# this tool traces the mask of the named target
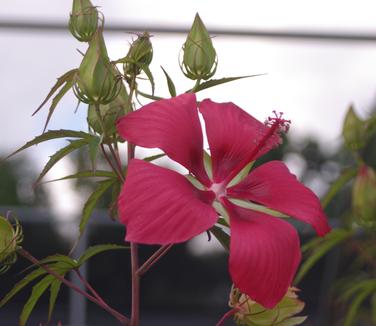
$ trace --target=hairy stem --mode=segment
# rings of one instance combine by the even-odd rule
[[[109,306],[102,300],[104,299],[99,300],[96,297],[89,294],[81,289],[73,283],[66,279],[61,275],[52,269],[48,265],[40,264],[39,260],[30,254],[29,252],[22,248],[17,251],[21,256],[28,260],[32,263],[39,266],[43,269],[48,273],[56,278],[73,290],[79,293],[108,312],[112,315],[119,321],[121,325],[128,326],[130,325],[130,320],[126,317]]]

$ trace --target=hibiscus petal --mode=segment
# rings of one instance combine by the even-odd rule
[[[227,103],[217,103],[207,99],[200,103],[199,109],[202,114],[205,121],[207,135],[213,162],[213,171],[214,181],[218,183],[222,181],[237,167],[245,164],[256,159],[280,143],[280,138],[276,133],[267,139],[265,143],[260,146],[260,142],[268,132],[269,128],[259,121],[231,102]]]
[[[175,172],[144,161],[135,159],[130,162],[128,169],[127,177],[119,198],[120,221],[125,224],[127,230],[126,241],[149,244],[165,244],[183,242],[209,229],[217,221],[217,215],[211,204],[215,197],[212,192],[202,191],[196,188],[183,176]]]
[[[323,236],[330,231],[326,215],[322,209],[319,199],[313,192],[298,181],[295,175],[291,174],[285,164],[280,161],[272,161],[258,167],[247,176],[243,181],[227,190],[227,194],[231,197],[250,200],[259,203],[310,224],[316,231],[319,236]]]
[[[263,213],[241,208],[232,204],[227,201],[226,207],[230,213],[231,234],[229,267],[231,276],[235,286],[252,299],[267,308],[273,308],[283,298],[292,282],[301,258],[299,238],[295,229],[288,223]]]
[[[198,177],[202,183],[208,185],[209,183],[203,164],[203,143],[201,127],[199,120],[195,94],[188,93],[173,98],[156,101],[146,105],[140,109],[125,116],[119,119],[117,123],[117,128],[120,135],[125,139],[139,146],[150,148],[160,148],[172,159],[181,164]]]

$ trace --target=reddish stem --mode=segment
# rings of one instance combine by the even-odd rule
[[[56,278],[73,290],[79,293],[105,310],[115,317],[121,324],[121,325],[128,326],[130,325],[130,320],[126,317],[109,306],[102,300],[102,302],[95,297],[82,290],[77,286],[73,283],[67,280],[61,275],[52,269],[48,265],[40,264],[39,260],[30,254],[29,252],[22,248],[17,251],[20,255],[34,264],[39,266],[43,269],[48,273]]]
[[[106,160],[111,167],[114,172],[117,176],[121,182],[124,182],[124,178],[121,170],[119,171],[115,165],[113,163],[109,157],[105,149],[103,144],[100,145],[103,154]]]
[[[170,245],[165,245],[160,247],[141,267],[137,270],[137,274],[140,276],[144,275],[155,263],[159,260],[170,250],[173,245],[174,244],[168,244]]]
[[[219,322],[215,325],[217,326],[222,326],[226,319],[235,314],[238,310],[237,308],[234,308],[232,309],[223,315]]]

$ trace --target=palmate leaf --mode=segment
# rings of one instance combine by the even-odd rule
[[[1,299],[0,303],[0,307],[2,307],[19,292],[26,286],[31,282],[38,278],[39,277],[46,274],[46,271],[45,271],[41,269],[38,269],[33,271],[24,277],[22,280],[15,284],[13,288]]]
[[[51,319],[52,315],[56,302],[58,295],[59,294],[62,282],[59,280],[55,278],[51,284],[50,287],[49,310],[48,308],[48,323]]]
[[[28,142],[24,145],[6,157],[5,160],[24,150],[34,145],[36,145],[49,140],[63,138],[80,138],[85,139],[93,137],[91,134],[84,132],[80,131],[68,130],[60,129],[62,130],[50,130],[36,137],[32,140]]]
[[[78,266],[80,266],[86,262],[88,260],[94,256],[98,254],[106,251],[115,250],[120,250],[129,249],[129,247],[121,245],[111,244],[101,244],[103,245],[98,245],[92,246],[85,250],[85,251],[80,257],[77,262]]]
[[[165,98],[161,97],[145,93],[141,91],[137,90],[136,91],[137,94],[142,96],[148,99],[155,100],[161,100]]]
[[[50,91],[45,99],[32,115],[34,115],[41,110],[41,109],[53,95],[57,92],[57,93],[53,99],[51,104],[46,122],[44,128],[43,132],[45,131],[54,111],[57,105],[61,99],[69,90],[73,86],[74,77],[78,69],[73,69],[60,76],[57,81]],[[61,88],[59,92],[59,88]]]
[[[176,95],[176,89],[174,84],[172,80],[168,74],[162,66],[161,67],[161,68],[166,78],[169,92],[171,96],[171,97],[175,97]]]
[[[54,281],[55,277],[51,275],[46,275],[40,282],[33,286],[32,292],[29,298],[25,304],[21,313],[19,324],[20,326],[24,326],[26,323],[31,313],[39,299],[51,284]]]
[[[70,145],[66,145],[68,146],[62,148],[54,154],[52,155],[40,174],[34,184],[35,185],[37,185],[40,181],[51,168],[59,161],[67,155],[72,152],[86,145],[90,142],[90,138],[83,138],[85,139],[72,140],[68,140]]]
[[[112,178],[100,182],[99,181],[98,186],[95,190],[89,197],[87,201],[84,206],[82,215],[79,227],[80,233],[81,234],[82,234],[89,220],[98,201],[104,194],[104,193],[114,185],[117,180],[118,179]]]
[[[315,245],[311,245],[307,244],[311,251],[309,256],[303,263],[300,268],[294,280],[294,284],[298,284],[319,259],[325,255],[328,251],[348,238],[352,236],[352,231],[347,230],[343,229],[334,229],[328,234],[323,238],[316,238],[311,241]],[[306,249],[305,251],[310,251]]]
[[[96,163],[99,150],[101,144],[103,140],[103,135],[101,136],[93,136],[89,142],[88,144],[89,148],[89,156],[92,166],[92,168],[95,173],[96,169]]]
[[[254,74],[256,75],[252,75],[233,77],[227,77],[219,79],[212,79],[202,83],[196,87],[195,88],[194,90],[196,93],[205,89],[206,89],[222,84],[230,82],[237,80],[265,75],[266,74]],[[186,92],[190,92],[192,90],[190,90]]]

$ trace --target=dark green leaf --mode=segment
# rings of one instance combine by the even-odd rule
[[[31,282],[46,273],[47,272],[42,269],[38,269],[33,271],[24,277],[22,280],[15,284],[13,288],[1,299],[0,303],[0,307],[2,307],[12,298],[26,286]]]
[[[53,282],[51,283],[50,290],[49,308],[48,313],[48,321],[50,321],[52,316],[52,315],[56,302],[61,286],[62,282],[59,280],[55,278]]]
[[[42,265],[54,263],[58,263],[53,266],[49,266],[52,268],[55,266],[60,268],[68,268],[66,269],[78,267],[77,266],[77,264],[75,260],[68,256],[60,254],[54,254],[56,255],[52,255],[40,260],[38,265]]]
[[[161,68],[166,78],[169,91],[169,92],[171,96],[171,97],[175,97],[176,95],[176,89],[174,84],[172,80],[168,74],[162,66],[161,67]]]
[[[79,139],[77,140],[70,140],[70,142],[68,146],[64,147],[51,156],[49,160],[38,177],[34,184],[36,186],[39,182],[44,176],[56,163],[67,155],[75,150],[80,148],[88,144],[89,140],[90,139]]]
[[[211,228],[210,227],[210,232],[215,236],[224,248],[228,251],[229,249],[230,240],[230,236],[221,228],[215,225]]]
[[[114,172],[101,170],[99,170],[93,171],[89,170],[91,171],[83,171],[70,175],[60,178],[47,181],[43,182],[46,183],[48,183],[58,181],[70,179],[74,179],[92,177],[99,177],[112,178],[112,177],[116,178],[116,174],[115,176]]]
[[[352,300],[347,313],[346,318],[344,322],[344,326],[352,326],[355,318],[360,306],[363,302],[369,296],[375,291],[375,286],[371,287],[365,288],[356,295]]]
[[[65,130],[61,129],[63,130],[50,130],[36,137],[32,140],[26,143],[26,144],[9,155],[5,158],[7,159],[23,150],[28,148],[32,146],[49,140],[68,137],[77,138],[89,138],[93,135],[80,131],[69,130]]]
[[[159,154],[151,156],[144,158],[145,161],[150,162],[158,159],[162,157],[166,156],[166,154],[162,153],[160,154]]]
[[[89,148],[89,155],[92,165],[93,172],[97,171],[96,170],[96,163],[99,150],[101,144],[103,139],[103,135],[101,136],[93,136],[89,142],[88,144]]]
[[[212,79],[205,82],[204,82],[196,87],[195,86],[195,91],[196,93],[205,89],[209,88],[222,84],[246,78],[255,77],[265,75],[263,74],[256,74],[254,75],[243,76],[235,77],[227,77],[219,79]],[[186,92],[190,92],[192,90],[190,90]]]
[[[80,233],[82,234],[98,201],[104,194],[116,181],[116,179],[108,179],[110,180],[105,180],[101,182],[99,182],[99,184],[95,191],[90,195],[87,201],[84,206],[82,215],[79,227]]]
[[[32,292],[29,298],[25,304],[22,311],[19,324],[20,326],[24,326],[26,323],[29,317],[37,302],[53,281],[55,278],[51,275],[47,275],[39,282],[35,285],[33,287]]]
[[[294,284],[298,284],[319,259],[325,255],[329,250],[351,236],[352,232],[347,230],[341,229],[334,229],[324,237],[326,238],[321,238],[319,243],[314,246],[312,251],[308,257],[301,266],[298,273],[295,278]]]
[[[345,169],[342,173],[337,179],[337,180],[332,183],[328,191],[325,196],[322,200],[322,206],[325,208],[331,201],[334,197],[345,185],[348,182],[357,175],[357,168],[353,167],[351,168]]]
[[[78,265],[80,266],[88,260],[94,256],[105,251],[114,250],[119,250],[130,249],[127,247],[122,245],[110,244],[105,244],[101,245],[97,245],[89,247],[81,256],[78,260]]]

